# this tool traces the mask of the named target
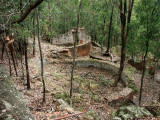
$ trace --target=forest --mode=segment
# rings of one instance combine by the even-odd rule
[[[160,120],[160,0],[0,0],[0,120]]]

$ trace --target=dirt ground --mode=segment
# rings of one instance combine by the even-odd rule
[[[42,84],[40,74],[40,62],[39,51],[37,41],[36,44],[36,54],[34,57],[32,54],[32,49],[31,45],[33,40],[31,38],[29,49],[29,70],[31,82],[31,89],[27,90],[25,85],[26,81],[22,80],[21,75],[22,71],[19,68],[18,71],[19,77],[16,77],[14,71],[11,72],[13,73],[12,77],[18,90],[21,92],[27,104],[34,116],[36,120],[48,120],[73,113],[66,110],[60,110],[57,106],[57,99],[62,99],[69,103],[70,101],[69,97],[70,83],[71,69],[72,65],[62,58],[58,56],[53,58],[52,57],[50,50],[54,49],[55,50],[63,48],[54,46],[42,41],[42,48],[44,59],[44,77],[46,84],[46,103],[42,102],[43,91],[42,90]],[[118,109],[109,105],[104,98],[104,96],[108,96],[112,93],[116,91],[120,91],[123,87],[119,82],[118,88],[114,88],[109,85],[115,80],[115,75],[110,71],[103,70],[95,68],[89,67],[91,68],[84,68],[76,67],[74,75],[73,92],[73,108],[77,111],[94,111],[97,115],[104,119],[109,120],[113,112]],[[149,105],[158,99],[158,93],[160,93],[160,84],[152,80],[147,76],[145,76],[142,101],[142,105]],[[139,90],[141,76],[140,72],[134,72],[135,82]],[[6,55],[4,55],[4,61],[0,61],[1,63],[5,64],[8,69],[8,61]],[[134,96],[134,103],[138,104],[139,93]],[[82,119],[79,117],[74,117],[71,119],[76,120]],[[19,65],[20,68],[20,62]],[[0,55],[1,57],[1,52]]]

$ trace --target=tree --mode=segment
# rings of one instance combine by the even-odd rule
[[[51,5],[50,0],[48,0],[48,4],[49,14],[49,33],[52,34],[52,25],[51,12],[50,3]],[[49,35],[50,42],[52,45],[52,39]]]
[[[129,0],[128,7],[128,14],[126,14],[127,10],[127,1],[125,0],[122,2],[122,0],[120,0],[119,10],[120,10],[121,27],[121,42],[122,46],[121,51],[121,57],[120,66],[118,74],[118,79],[115,80],[114,85],[115,86],[117,86],[118,83],[121,79],[122,74],[124,67],[125,60],[126,54],[126,44],[129,31],[129,25],[130,23],[132,10],[133,6],[134,0]]]
[[[45,0],[37,0],[35,3],[31,4],[23,14],[21,17],[16,20],[14,20],[8,24],[4,25],[7,27],[11,25],[11,24],[20,23],[28,16],[30,12],[44,1]],[[0,28],[0,34],[1,34],[5,31],[7,30],[5,29],[7,28],[4,27]]]
[[[140,34],[139,39],[142,39],[144,42],[144,46],[145,46],[143,50],[143,67],[141,80],[140,93],[139,100],[139,104],[141,107],[141,103],[143,88],[144,78],[146,70],[146,61],[148,53],[150,50],[148,49],[152,48],[151,43],[150,45],[151,41],[153,44],[154,42],[158,43],[157,38],[159,35],[159,31],[158,33],[159,27],[158,29],[159,15],[160,15],[158,11],[159,10],[160,2],[158,1],[152,1],[146,0],[142,0],[139,4],[137,8],[138,11],[142,14],[138,15],[139,22],[140,20],[139,24],[143,29],[139,32]],[[154,48],[155,49],[157,45],[159,46],[159,44],[158,44],[155,46],[153,46]],[[152,51],[154,55],[154,53],[152,50],[151,53]]]
[[[33,40],[34,38],[33,43],[33,55],[35,55],[35,45],[36,35],[35,24],[36,12],[35,10],[33,18]]]
[[[30,86],[30,78],[29,73],[28,60],[28,55],[27,51],[29,50],[27,50],[28,46],[27,48],[28,44],[28,40],[25,39],[24,43],[25,49],[25,63],[26,69],[27,83],[27,89],[28,89],[32,88]]]
[[[74,77],[73,79],[74,74],[75,64],[76,50],[76,45],[79,40],[78,32],[79,28],[79,24],[80,20],[79,22],[80,18],[80,13],[82,5],[83,0],[81,0],[79,6],[77,14],[77,26],[75,30],[76,31],[73,31],[74,46],[73,51],[73,61],[72,65],[71,78],[70,92],[70,98],[72,98],[73,85],[73,81]]]
[[[114,6],[112,6],[112,10],[111,13],[109,26],[108,39],[107,49],[105,54],[103,55],[110,56],[109,49],[110,51],[110,38],[111,34],[112,22],[113,14]]]
[[[38,7],[37,9],[37,18],[38,32],[38,42],[40,54],[41,62],[41,77],[43,85],[43,99],[44,103],[46,99],[45,98],[45,94],[46,90],[45,87],[44,74],[43,62],[43,58],[41,46],[40,35],[40,29],[39,20],[39,16]]]

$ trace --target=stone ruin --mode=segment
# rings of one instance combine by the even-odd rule
[[[73,56],[73,50],[74,46],[73,48],[74,42],[74,37],[75,29],[77,28],[74,28],[68,32],[64,34],[62,34],[57,37],[53,38],[53,45],[61,46],[65,46],[63,47],[65,48],[60,51],[59,52],[59,53],[64,54],[66,54],[70,56]],[[89,55],[91,48],[91,38],[88,34],[86,30],[83,28],[79,28],[78,31],[78,36],[79,38],[78,45],[76,45],[76,56],[80,57],[81,56],[85,56]]]

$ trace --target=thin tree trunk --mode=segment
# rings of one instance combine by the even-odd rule
[[[112,10],[110,20],[109,27],[108,40],[107,49],[105,55],[110,56],[109,54],[110,50],[109,52],[110,48],[110,40],[111,32],[112,24],[113,14],[114,6],[112,6]]]
[[[30,81],[29,72],[28,61],[27,48],[28,45],[27,44],[28,41],[26,40],[24,41],[25,51],[25,63],[26,69],[27,83],[27,89],[28,89],[32,88],[30,86]]]
[[[1,60],[3,60],[3,56],[5,47],[5,41],[3,41],[2,46],[2,51]]]
[[[10,50],[10,52],[12,59],[15,71],[17,77],[18,75],[18,74],[16,66],[16,60],[14,48],[12,42],[11,45],[13,47],[13,51]]]
[[[52,25],[51,12],[50,4],[50,0],[48,0],[48,4],[49,14],[49,31],[51,35],[52,32]],[[50,37],[49,40],[50,38],[50,42],[52,45],[52,39],[50,35]]]
[[[41,62],[41,77],[43,85],[43,101],[45,102],[46,99],[45,98],[46,89],[45,88],[44,73],[43,62],[43,58],[41,46],[40,33],[40,27],[39,23],[40,25],[39,20],[39,12],[37,7],[37,18],[38,32],[38,42],[40,54]]]
[[[33,44],[33,55],[35,55],[35,38],[36,40],[35,33],[36,33],[35,30],[35,20],[36,14],[34,14],[33,19],[33,39],[34,37]]]
[[[146,49],[143,62],[143,68],[141,80],[140,92],[139,101],[139,106],[141,106],[141,102],[143,89],[144,75],[145,75],[146,67],[145,68],[146,64],[146,60],[148,53],[149,48],[149,44],[150,40],[148,35],[149,35],[148,31],[149,33],[148,26],[148,14],[147,16],[147,38],[146,45]],[[148,13],[148,12],[147,11],[147,13]]]
[[[10,72],[10,76],[12,76],[12,72],[10,59],[7,48],[4,46],[4,48],[6,52],[7,57],[8,59]]]
[[[146,50],[143,62],[143,68],[141,80],[140,92],[139,101],[139,105],[141,106],[142,93],[143,89],[143,85],[144,77],[146,69],[145,65],[146,67],[146,58],[148,54],[149,40],[147,40],[146,45]]]
[[[22,75],[22,79],[25,80],[24,70],[23,63],[23,48],[22,50],[23,46],[22,48],[23,43],[21,39],[20,45],[21,47],[20,53],[21,51],[21,63]]]
[[[76,46],[77,42],[79,39],[78,32],[79,26],[80,12],[83,0],[80,1],[78,12],[77,15],[77,27],[75,31],[73,31],[74,46],[73,51],[73,61],[72,65],[71,78],[70,92],[70,98],[72,98],[73,86],[73,81],[74,77],[73,79],[74,74],[75,64],[76,50]]]
[[[104,16],[104,17],[102,29],[103,33],[103,36],[101,46],[101,53],[102,55],[103,48],[103,44],[104,38],[106,34],[105,35],[105,30],[106,18],[107,15]]]

